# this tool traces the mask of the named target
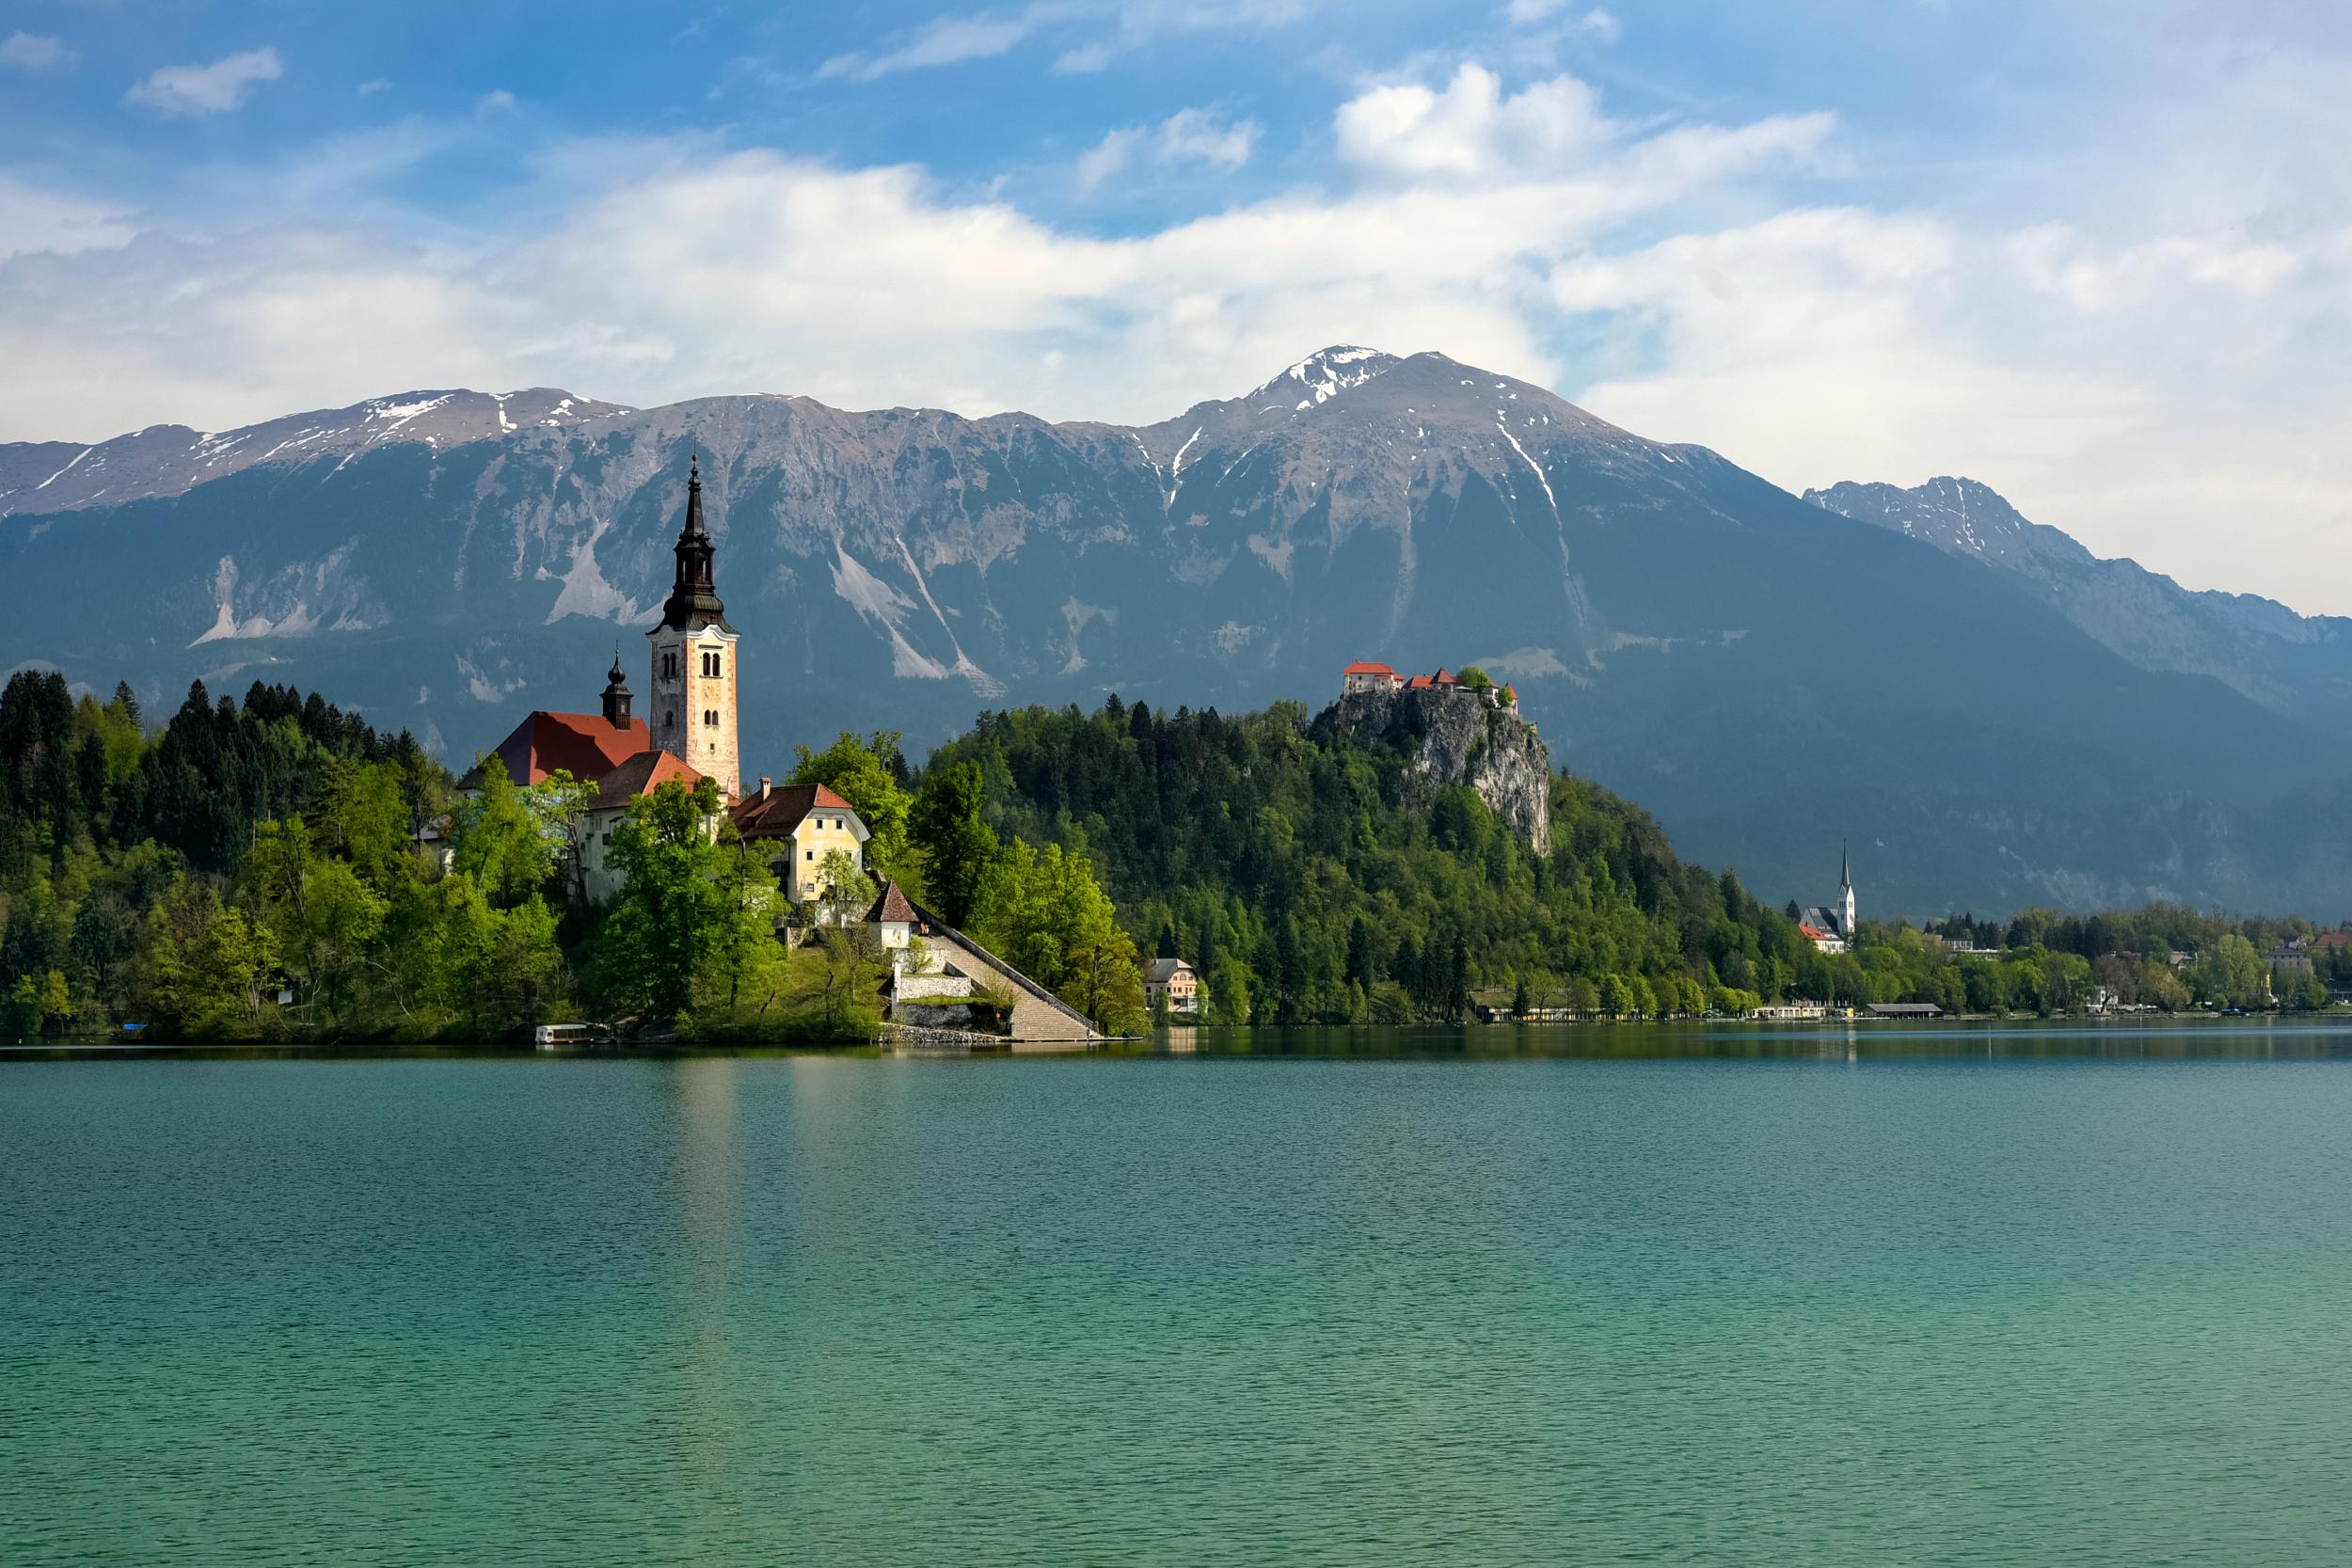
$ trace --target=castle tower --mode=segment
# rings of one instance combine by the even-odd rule
[[[655,745],[716,781],[728,802],[740,799],[738,738],[738,633],[727,622],[712,578],[714,546],[704,526],[697,454],[690,471],[685,520],[675,548],[676,563],[674,586],[663,607],[661,622],[648,632],[652,657],[651,711],[646,715]]]
[[[1850,942],[1853,941],[1857,917],[1855,896],[1851,876],[1850,857],[1841,843],[1841,873],[1840,936]]]

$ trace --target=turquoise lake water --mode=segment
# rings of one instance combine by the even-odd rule
[[[10,1564],[2341,1564],[2352,1560],[2352,1055],[2344,1036],[2296,1032],[1730,1037],[1629,1032],[1459,1040],[1204,1038],[1194,1054],[964,1061],[825,1057],[0,1060],[0,1562]]]

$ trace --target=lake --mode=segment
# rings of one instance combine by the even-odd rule
[[[2259,1025],[2001,1030],[1554,1030],[1194,1037],[1187,1052],[937,1061],[817,1055],[0,1058],[0,1560],[9,1563],[898,1564],[2340,1564],[2352,1557],[2352,1034]]]

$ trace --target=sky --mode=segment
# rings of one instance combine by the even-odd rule
[[[2307,612],[2352,613],[2352,5],[2272,0],[1857,0],[1397,4],[1377,0],[1024,0],[980,8],[846,0],[832,4],[324,5],[315,0],[13,0],[0,10],[0,439],[92,439],[162,421],[211,429],[415,388],[551,387],[638,405],[724,392],[787,391],[854,408],[903,404],[1148,422],[1248,388],[1326,344],[1430,351],[1539,383],[1648,437],[1703,443],[1787,488],[1965,473],[2033,516],[2198,587],[2266,594]]]

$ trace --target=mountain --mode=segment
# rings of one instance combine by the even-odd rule
[[[1844,515],[1881,526],[2011,574],[2092,637],[2143,669],[2212,676],[2272,710],[2307,722],[2337,724],[2352,721],[2352,619],[2302,616],[2274,600],[2249,594],[2190,590],[2127,559],[2102,559],[2057,528],[2030,522],[1994,491],[1973,479],[1940,477],[1915,487],[1847,482],[1805,493],[1803,499]]]
[[[564,429],[631,411],[547,388],[502,394],[453,390],[414,392],[329,410],[300,414],[216,435],[177,425],[160,425],[86,446],[66,442],[0,444],[0,518],[21,513],[44,515],[98,504],[181,494],[193,486],[270,462],[297,463],[331,454],[342,463],[388,444],[420,443],[436,449],[532,429]]]
[[[8,562],[0,663],[48,662],[99,685],[125,675],[151,704],[176,703],[187,681],[297,680],[466,760],[531,707],[589,708],[617,642],[631,672],[669,578],[690,451],[699,451],[728,618],[742,631],[746,774],[785,771],[792,747],[846,727],[899,729],[916,750],[963,730],[977,707],[1094,702],[1106,690],[1161,706],[1327,701],[1347,660],[1375,657],[1410,672],[1475,661],[1513,683],[1557,760],[1655,812],[1685,855],[1733,865],[1772,898],[1820,897],[1850,836],[1867,914],[2157,895],[2239,904],[2306,902],[2325,866],[2240,829],[2280,795],[2352,777],[2352,741],[2200,673],[2144,667],[2086,631],[2021,578],[1801,500],[1703,449],[1641,438],[1531,385],[1428,354],[1331,348],[1243,394],[1143,427],[904,408],[849,412],[790,395],[725,396],[636,411],[548,393],[418,393],[207,437],[145,432],[85,451],[0,449],[0,553]]]

